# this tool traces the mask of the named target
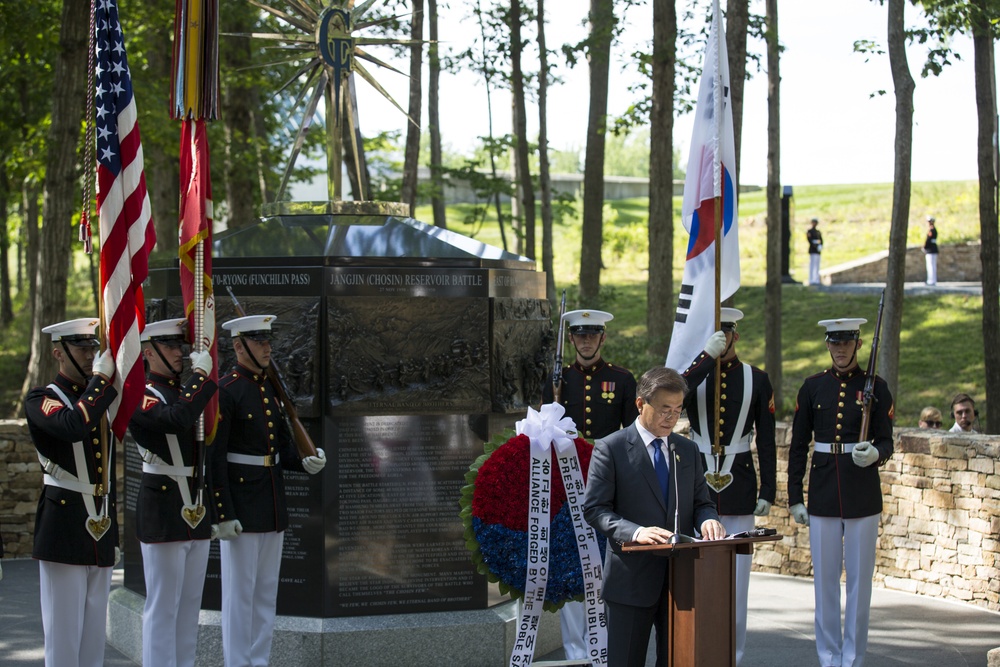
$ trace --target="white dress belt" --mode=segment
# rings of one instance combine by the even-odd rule
[[[227,462],[245,465],[259,466],[266,467],[272,467],[278,464],[280,460],[280,456],[278,454],[262,456],[255,456],[229,452],[227,455]]]
[[[827,443],[815,442],[813,451],[823,453],[842,454],[851,453],[855,447],[861,443]]]

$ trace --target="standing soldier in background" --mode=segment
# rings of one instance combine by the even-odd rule
[[[867,644],[872,586],[882,497],[878,468],[893,455],[892,422],[894,412],[893,399],[885,382],[876,376],[873,390],[874,400],[867,439],[860,441],[867,373],[858,366],[857,351],[861,346],[860,325],[867,321],[859,317],[819,321],[826,330],[826,344],[832,359],[832,367],[806,379],[798,393],[789,454],[788,473],[789,514],[800,524],[809,526],[811,554],[814,572],[816,645],[820,666],[862,666]],[[811,440],[815,440],[810,470],[808,511],[804,503],[803,483]],[[841,632],[840,578],[846,569],[847,602]]]
[[[937,284],[937,264],[939,251],[937,239],[938,235],[935,224],[935,218],[930,216],[927,219],[928,228],[923,250],[925,254],[926,276],[926,285],[933,286]]]
[[[721,308],[721,330],[712,335],[705,345],[705,351],[696,358],[683,374],[691,387],[683,404],[691,424],[689,437],[697,443],[704,458],[709,489],[722,523],[729,534],[753,530],[756,516],[768,516],[776,494],[776,458],[774,404],[773,390],[768,376],[762,370],[739,361],[735,345],[740,339],[736,324],[744,314],[736,308]],[[745,647],[749,582],[752,563],[752,555],[738,555],[736,559],[736,664],[740,665]],[[715,360],[721,356],[719,408],[719,428],[715,429]],[[760,466],[760,487],[758,495],[757,475],[751,450],[755,432],[757,456]],[[716,430],[724,454],[717,459],[713,454],[714,434]]]
[[[817,218],[812,218],[810,222],[810,228],[807,233],[809,264],[809,275],[806,285],[820,285],[820,262],[823,243],[822,233],[817,229],[819,221]]]
[[[141,336],[143,356],[148,368],[147,387],[142,403],[131,419],[129,427],[143,462],[136,512],[136,533],[142,552],[146,594],[143,616],[143,666],[193,667],[196,655],[199,613],[209,554],[212,520],[204,520],[205,506],[198,506],[198,488],[191,481],[203,479],[204,470],[195,472],[199,461],[194,431],[195,424],[218,387],[210,377],[213,364],[211,354],[206,351],[192,353],[193,375],[181,385],[186,318],[147,323]]]
[[[614,318],[611,313],[593,310],[577,310],[566,313],[564,317],[576,355],[576,361],[563,369],[561,403],[565,407],[567,416],[573,419],[580,436],[592,441],[606,436],[632,424],[638,415],[636,400],[636,380],[631,372],[604,360],[601,356],[601,348],[606,339],[606,323]],[[569,601],[560,609],[560,618],[564,651],[568,660],[587,659],[587,630],[583,602]],[[554,390],[551,383],[546,382],[543,391],[543,403],[553,403]]]
[[[326,464],[325,453],[319,448],[316,455],[299,458],[273,385],[266,372],[271,360],[271,324],[276,317],[265,315],[240,317],[223,323],[221,328],[231,332],[238,365],[224,378],[220,378],[220,421],[211,454],[212,502],[216,504],[221,557],[223,650],[226,667],[254,667],[268,664],[273,635],[284,532],[289,524],[282,469],[319,473]]]
[[[102,418],[118,394],[111,382],[117,368],[109,350],[96,357],[100,344],[95,334],[98,318],[81,318],[44,327],[41,332],[52,335],[53,353],[60,371],[52,384],[30,390],[25,400],[26,419],[44,475],[44,490],[40,496],[35,521],[33,557],[39,561],[40,591],[46,667],[102,667],[105,653],[107,605],[113,568],[120,556],[114,483],[107,491],[109,507],[101,508],[105,495],[101,482],[105,466],[114,471],[113,438],[109,430],[104,436],[107,446],[107,461],[101,456]],[[100,515],[109,523],[94,521]]]

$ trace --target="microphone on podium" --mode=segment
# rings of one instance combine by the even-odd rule
[[[692,543],[697,541],[695,537],[679,534],[679,497],[678,478],[676,470],[676,466],[677,460],[675,456],[675,443],[669,442],[669,449],[671,456],[670,468],[673,476],[673,485],[675,493],[675,507],[674,526],[673,533],[668,541],[672,545],[683,543]]]

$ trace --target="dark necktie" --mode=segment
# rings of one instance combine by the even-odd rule
[[[668,503],[669,477],[668,466],[666,462],[665,455],[662,448],[663,442],[661,439],[657,438],[652,441],[653,448],[653,459],[655,472],[663,495],[664,502]]]

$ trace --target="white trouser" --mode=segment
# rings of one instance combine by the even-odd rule
[[[40,596],[44,638],[45,667],[103,667],[106,639],[107,606],[113,567],[73,565],[39,560]]]
[[[927,273],[926,282],[930,285],[935,285],[937,282],[937,269],[938,253],[927,253],[925,255],[926,275]]]
[[[232,540],[220,541],[222,593],[222,630],[225,667],[267,667],[272,643],[284,532],[254,533],[245,532]]]
[[[738,667],[742,659],[745,647],[747,622],[748,593],[752,563],[752,555],[748,554],[736,555],[735,572],[735,588],[736,652],[736,663]],[[723,515],[719,517],[728,534],[738,533],[755,529],[755,515]]]
[[[862,667],[866,651],[873,577],[880,515],[851,519],[810,515],[810,544],[814,573],[816,646],[821,667]],[[846,567],[846,601],[843,630],[841,634],[840,577]]]
[[[569,601],[564,604],[560,611],[560,621],[563,646],[566,660],[579,660],[587,658],[587,630],[585,608],[585,603],[576,601]]]
[[[809,256],[809,279],[807,284],[814,285],[820,285],[820,264],[821,254],[817,253],[811,253]]]
[[[146,591],[142,633],[143,651],[142,667],[194,667],[199,627],[199,615],[210,547],[209,539],[149,544],[140,543],[142,553]]]

